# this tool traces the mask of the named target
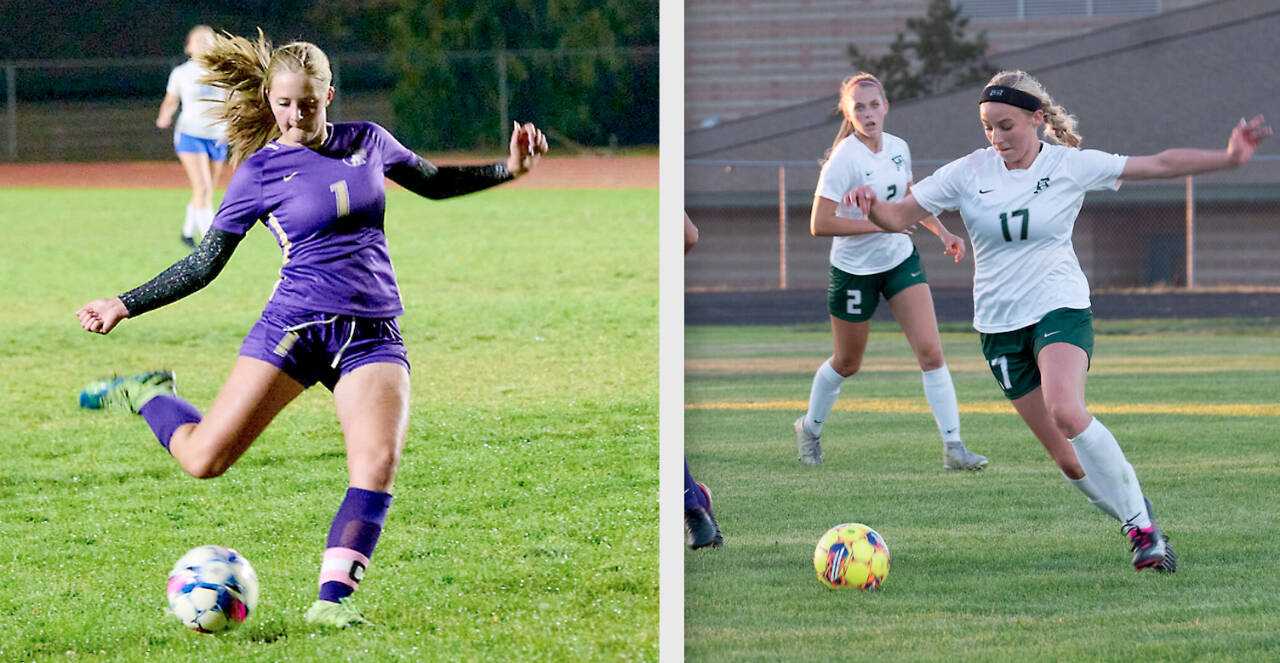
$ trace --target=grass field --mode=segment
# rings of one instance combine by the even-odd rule
[[[1120,525],[1092,507],[1063,478],[999,392],[982,358],[976,335],[960,324],[944,327],[944,349],[958,392],[964,438],[972,449],[992,459],[980,474],[943,471],[939,438],[906,340],[892,323],[875,323],[862,372],[847,382],[823,433],[824,467],[800,466],[791,424],[805,409],[813,373],[830,352],[829,330],[821,327],[698,327],[686,333],[686,443],[693,476],[711,485],[726,547],[685,554],[686,660],[709,661],[1280,661],[1280,525],[1280,453],[1276,433],[1280,418],[1280,334],[1273,320],[1180,322],[1100,322],[1088,393],[1091,410],[1117,435],[1180,558],[1175,576],[1134,572]],[[867,523],[885,537],[893,557],[882,591],[828,590],[818,583],[812,564],[813,547],[826,528],[848,521]]]
[[[105,338],[80,331],[73,312],[91,298],[113,295],[145,281],[185,253],[178,240],[185,191],[0,189],[0,310],[4,310],[0,336],[0,426],[8,460],[0,469],[0,661],[275,661],[656,660],[658,655],[657,400],[657,190],[495,190],[441,203],[389,191],[387,229],[407,313],[401,320],[413,368],[411,430],[386,527],[356,600],[374,627],[334,632],[309,628],[301,614],[314,598],[325,535],[346,487],[345,452],[329,395],[323,387],[312,388],[282,413],[237,465],[217,480],[193,480],[162,450],[140,417],[78,410],[75,397],[84,382],[102,374],[168,366],[177,372],[180,392],[203,410],[219,389],[275,281],[281,255],[268,231],[255,227],[217,281],[179,303],[126,322]],[[254,564],[262,583],[262,601],[244,628],[221,638],[190,633],[165,614],[164,581],[171,565],[187,548],[211,543],[234,546]]]

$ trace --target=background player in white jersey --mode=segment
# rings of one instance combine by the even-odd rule
[[[1120,181],[1178,177],[1239,167],[1251,158],[1259,141],[1272,133],[1260,115],[1233,128],[1226,150],[1170,149],[1154,155],[1128,157],[1081,149],[1074,118],[1052,100],[1039,82],[1021,70],[998,73],[983,90],[979,102],[980,119],[991,146],[951,162],[920,182],[902,201],[886,201],[872,187],[860,187],[847,196],[878,226],[888,231],[904,229],[926,215],[959,209],[974,245],[975,327],[981,334],[984,353],[1001,388],[1068,480],[1102,511],[1121,521],[1132,545],[1134,567],[1173,572],[1177,559],[1158,526],[1133,470],[1110,431],[1087,411],[1083,394],[1094,340],[1088,286],[1071,243],[1071,232],[1087,191],[1119,187]],[[1038,138],[1041,126],[1059,145],[1046,144]]]
[[[862,184],[873,188],[887,200],[897,200],[908,193],[912,179],[910,152],[906,141],[882,131],[888,103],[878,78],[862,71],[842,82],[839,106],[845,118],[820,174],[811,215],[811,234],[832,237],[830,278],[828,294],[834,353],[815,373],[807,413],[795,421],[799,460],[806,465],[822,465],[820,435],[845,380],[859,370],[868,339],[870,322],[882,294],[905,334],[922,371],[925,394],[942,436],[944,467],[950,470],[979,470],[988,464],[988,458],[970,452],[962,442],[955,389],[943,356],[931,294],[919,255],[909,237],[902,232],[888,233],[864,219],[856,207],[840,203],[845,193]],[[965,241],[947,231],[935,217],[921,222],[941,239],[945,253],[954,255],[957,262],[965,255]]]
[[[206,234],[213,219],[212,192],[218,181],[227,156],[227,147],[224,137],[224,124],[206,113],[217,108],[226,95],[224,91],[199,81],[207,72],[199,62],[200,56],[210,48],[216,33],[207,25],[197,25],[188,32],[184,51],[191,58],[171,72],[155,125],[163,130],[173,125],[175,151],[191,183],[192,196],[187,208],[181,235],[183,242],[194,249],[196,235]],[[173,119],[178,112],[176,125]]]

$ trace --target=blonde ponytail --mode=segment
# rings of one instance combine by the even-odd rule
[[[1000,71],[987,84],[1011,87],[1035,96],[1041,101],[1045,124],[1046,138],[1068,147],[1079,147],[1083,141],[1076,129],[1077,121],[1075,116],[1070,114],[1060,105],[1056,105],[1041,83],[1024,71]]]
[[[200,64],[209,72],[200,82],[227,90],[227,99],[216,112],[217,118],[227,122],[226,138],[231,152],[230,161],[234,167],[281,135],[267,97],[271,79],[279,71],[301,72],[320,81],[323,88],[328,88],[332,79],[328,58],[317,46],[306,42],[295,42],[273,49],[259,28],[255,41],[225,33],[215,36],[211,47],[200,58]]]

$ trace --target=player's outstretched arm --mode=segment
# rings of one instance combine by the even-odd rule
[[[844,203],[858,206],[868,220],[887,232],[902,232],[929,216],[929,212],[922,208],[909,191],[900,202],[892,202],[878,201],[874,191],[870,186],[862,185],[845,194]]]
[[[1169,149],[1154,155],[1129,157],[1119,179],[1125,180],[1139,180],[1177,177],[1237,168],[1251,159],[1259,143],[1272,133],[1261,114],[1248,121],[1243,119],[1234,127],[1226,150],[1209,150],[1185,148]]]
[[[176,301],[199,290],[213,280],[223,268],[243,236],[214,228],[209,231],[195,250],[146,283],[117,297],[93,300],[76,312],[82,328],[88,331],[106,335],[123,319],[133,317]]]
[[[548,151],[546,137],[531,124],[520,125],[516,123],[510,141],[510,155],[506,161],[476,166],[436,166],[419,157],[414,164],[398,164],[390,166],[385,173],[387,177],[401,186],[423,197],[438,200],[467,194],[485,189],[508,181],[526,173],[536,166],[540,156]]]

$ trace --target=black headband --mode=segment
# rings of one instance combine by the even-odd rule
[[[998,102],[1015,106],[1032,112],[1043,109],[1041,100],[1036,96],[1011,87],[993,85],[984,88],[980,97],[979,104],[987,102]]]

